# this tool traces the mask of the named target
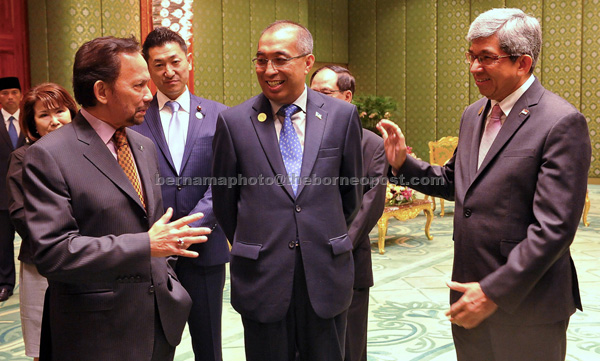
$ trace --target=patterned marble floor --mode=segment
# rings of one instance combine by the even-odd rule
[[[372,245],[375,285],[371,291],[368,343],[368,361],[445,361],[456,360],[449,323],[443,315],[448,306],[448,291],[444,282],[450,278],[452,259],[452,202],[446,202],[446,216],[442,218],[437,208],[431,230],[434,239],[429,242],[422,231],[426,220],[422,215],[413,220],[402,222],[391,220],[384,255],[378,254],[376,243]],[[571,319],[568,334],[568,361],[600,360],[600,265],[598,261],[600,254],[600,185],[591,185],[589,190],[593,205],[588,218],[592,224],[587,228],[581,224],[571,250],[578,272],[584,308],[584,312],[577,312]],[[29,360],[24,355],[20,326],[17,295],[0,305],[0,361]],[[223,321],[223,360],[228,361],[244,361],[243,333],[240,317],[231,307],[229,301],[229,280],[226,281]],[[175,361],[194,360],[189,337],[186,332],[182,343],[177,349]],[[374,243],[378,237],[375,229],[371,234]]]

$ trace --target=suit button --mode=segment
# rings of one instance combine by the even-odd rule
[[[180,191],[182,190],[183,186],[179,185],[178,187],[177,185],[177,190]]]
[[[154,286],[152,285],[150,285],[148,290],[149,294],[153,294],[154,292]]]
[[[294,241],[290,241],[288,244],[288,246],[290,249],[294,249],[295,245],[295,242]]]
[[[300,213],[302,209],[301,208],[299,205],[296,205],[295,208],[296,212]]]
[[[469,218],[471,216],[472,212],[470,209],[466,209],[464,212],[464,216],[467,218]]]

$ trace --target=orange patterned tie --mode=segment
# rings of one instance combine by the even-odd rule
[[[126,135],[125,128],[120,128],[114,133],[113,140],[117,149],[117,158],[119,164],[132,184],[135,190],[138,195],[143,206],[146,207],[135,165],[130,150]]]

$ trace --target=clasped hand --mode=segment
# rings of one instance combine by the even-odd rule
[[[156,222],[152,226],[148,232],[150,240],[151,257],[165,257],[173,255],[193,258],[198,257],[198,253],[193,251],[186,250],[191,244],[207,242],[207,235],[211,233],[210,229],[206,227],[189,227],[189,224],[199,220],[203,217],[203,213],[198,213],[186,216],[169,223],[173,213],[172,207],[169,207],[163,216]]]

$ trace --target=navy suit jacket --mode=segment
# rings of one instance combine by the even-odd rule
[[[267,98],[261,94],[220,114],[213,144],[214,152],[213,175],[222,179],[242,177],[241,181],[220,184],[213,187],[214,209],[218,220],[232,244],[231,256],[231,301],[234,308],[244,317],[260,322],[277,322],[284,318],[291,302],[296,251],[294,243],[299,240],[309,297],[316,314],[323,318],[331,318],[346,310],[351,303],[354,269],[351,240],[348,235],[348,226],[361,205],[361,184],[341,183],[362,176],[361,127],[355,106],[308,89],[305,140],[301,171],[301,177],[311,177],[313,184],[299,184],[296,198],[289,184],[278,184],[275,177],[287,174],[282,158],[276,133],[271,105]]]
[[[212,192],[208,182],[211,175],[212,151],[212,142],[218,114],[227,107],[220,103],[198,97],[190,93],[191,97],[190,108],[190,118],[187,139],[181,167],[181,176],[177,175],[166,140],[160,118],[156,94],[146,114],[144,123],[130,128],[153,140],[157,148],[160,176],[159,183],[161,187],[165,211],[169,206],[174,209],[173,221],[187,215],[202,212],[204,217],[191,225],[195,227],[207,227],[213,229],[206,243],[192,245],[189,249],[199,253],[198,258],[190,258],[185,260],[204,266],[211,266],[227,263],[229,259],[229,249],[225,235],[217,223],[212,207]]]
[[[480,141],[490,103],[485,97],[466,108],[461,120],[459,142],[454,157],[443,167],[433,166],[409,156],[399,172],[409,177],[437,177],[444,180],[444,185],[410,185],[416,190],[455,201],[454,226],[454,262],[452,280],[460,282],[479,282],[485,294],[500,307],[488,320],[492,322],[520,325],[552,323],[567,319],[581,304],[576,272],[569,250],[578,226],[584,204],[591,153],[590,139],[585,117],[565,100],[547,90],[536,80],[519,99],[510,112],[479,169],[477,165]],[[462,294],[451,291],[451,301],[455,303]]]
[[[371,181],[362,188],[364,193],[360,209],[350,227],[348,233],[353,242],[353,252],[355,267],[355,275],[354,288],[365,288],[373,286],[373,277],[371,253],[371,246],[369,234],[374,227],[381,216],[384,209],[385,203],[386,184],[383,178],[386,175],[387,165],[383,141],[381,137],[369,130],[363,128],[362,135],[363,174]]]

